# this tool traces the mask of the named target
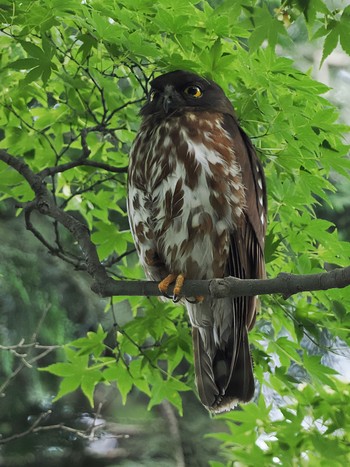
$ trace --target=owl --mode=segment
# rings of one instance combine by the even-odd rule
[[[186,279],[200,280],[232,276],[243,279],[264,277],[264,246],[267,207],[265,179],[263,169],[250,140],[239,125],[232,105],[222,89],[215,82],[187,71],[174,71],[160,76],[153,80],[147,102],[141,110],[142,122],[131,150],[128,174],[128,212],[131,229],[140,261],[148,278],[159,282],[159,288],[165,296],[171,291],[175,301],[180,297],[183,283]],[[248,401],[254,396],[254,379],[247,332],[254,326],[257,304],[257,297],[220,298],[202,297],[188,297],[185,301],[192,327],[192,333],[196,382],[200,399],[204,406],[214,413],[230,410],[239,403]]]

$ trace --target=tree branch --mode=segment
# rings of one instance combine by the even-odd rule
[[[52,410],[48,410],[48,411],[41,414],[38,417],[30,427],[26,430],[22,432],[14,434],[5,438],[0,438],[0,444],[5,444],[17,439],[19,439],[33,433],[37,433],[41,431],[60,430],[75,434],[78,437],[87,440],[91,441],[98,438],[98,434],[94,432],[101,430],[104,425],[99,424],[95,425],[95,420],[93,425],[85,430],[81,430],[65,425],[61,423],[50,425],[40,425],[40,423],[52,414]],[[108,436],[108,438],[118,439],[116,438],[126,438],[130,436],[127,434],[116,434]]]
[[[220,279],[202,280],[186,280],[182,290],[183,296],[190,297],[194,297],[199,295],[208,296],[215,298],[249,296],[273,294],[280,294],[286,299],[292,295],[297,293],[309,291],[326,290],[333,288],[343,288],[350,285],[350,267],[336,269],[330,272],[316,274],[302,275],[283,273],[272,279],[241,279],[233,277],[228,277]],[[109,278],[108,282],[101,284],[94,283],[91,289],[105,297],[122,295],[131,296],[160,296],[163,294],[159,291],[157,282],[147,281],[115,281]]]
[[[85,159],[86,158],[82,158],[75,161],[63,164],[53,167],[46,168],[37,174],[42,178],[46,178],[45,177],[54,175],[71,169],[80,166],[89,166],[99,168],[110,172],[117,173],[127,173],[127,167],[115,167],[110,165],[106,163],[93,161]]]
[[[65,227],[72,235],[79,245],[85,257],[87,271],[93,279],[92,290],[104,297],[121,295],[132,296],[157,296],[161,295],[156,282],[146,281],[117,281],[108,276],[105,267],[100,263],[97,253],[96,247],[90,239],[90,233],[86,226],[72,216],[61,209],[56,205],[52,195],[43,182],[41,175],[34,173],[24,161],[9,154],[5,150],[0,150],[0,159],[16,170],[27,180],[35,194],[35,199],[24,207],[25,212],[35,210],[54,219]],[[278,277],[271,279],[248,279],[244,280],[231,277],[220,279],[205,280],[201,281],[191,280],[186,281],[182,291],[184,296],[188,297],[203,296],[210,296],[214,298],[248,296],[271,294],[281,294],[285,299],[296,293],[308,291],[325,290],[333,288],[343,288],[350,285],[350,266],[323,273],[306,275],[298,275],[282,273]]]
[[[27,164],[21,159],[11,155],[5,151],[0,149],[0,159],[19,172],[30,185],[35,194],[35,199],[24,207],[24,211],[35,209],[43,215],[46,215],[54,219],[66,228],[70,232],[81,248],[85,257],[87,271],[93,279],[99,283],[110,280],[105,269],[100,263],[95,245],[91,242],[90,233],[87,227],[71,215],[65,212],[57,206],[52,194],[47,188],[41,177],[33,172]]]

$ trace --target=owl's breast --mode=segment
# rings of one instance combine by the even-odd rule
[[[223,128],[221,114],[188,112],[180,116],[167,119],[156,127],[142,126],[131,153],[132,167],[129,173],[129,215],[135,240],[141,247],[141,255],[146,268],[150,249],[154,250],[169,271],[173,273],[185,273],[187,277],[200,278],[222,276],[229,248],[229,233],[239,222],[245,206],[245,195],[239,166],[229,136]]]

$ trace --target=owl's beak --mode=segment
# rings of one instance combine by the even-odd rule
[[[173,86],[169,85],[165,87],[164,92],[162,98],[162,105],[165,113],[168,114],[172,107],[174,103],[174,96],[175,90]]]
[[[166,114],[169,112],[169,109],[171,105],[172,101],[172,97],[170,96],[164,96],[163,99],[163,108]]]

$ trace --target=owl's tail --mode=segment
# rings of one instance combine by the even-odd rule
[[[203,404],[212,412],[219,413],[233,409],[238,403],[250,401],[254,394],[254,381],[251,354],[249,349],[248,334],[246,324],[233,319],[231,330],[219,339],[212,326],[197,326],[193,323],[192,331],[196,380],[199,396]]]

